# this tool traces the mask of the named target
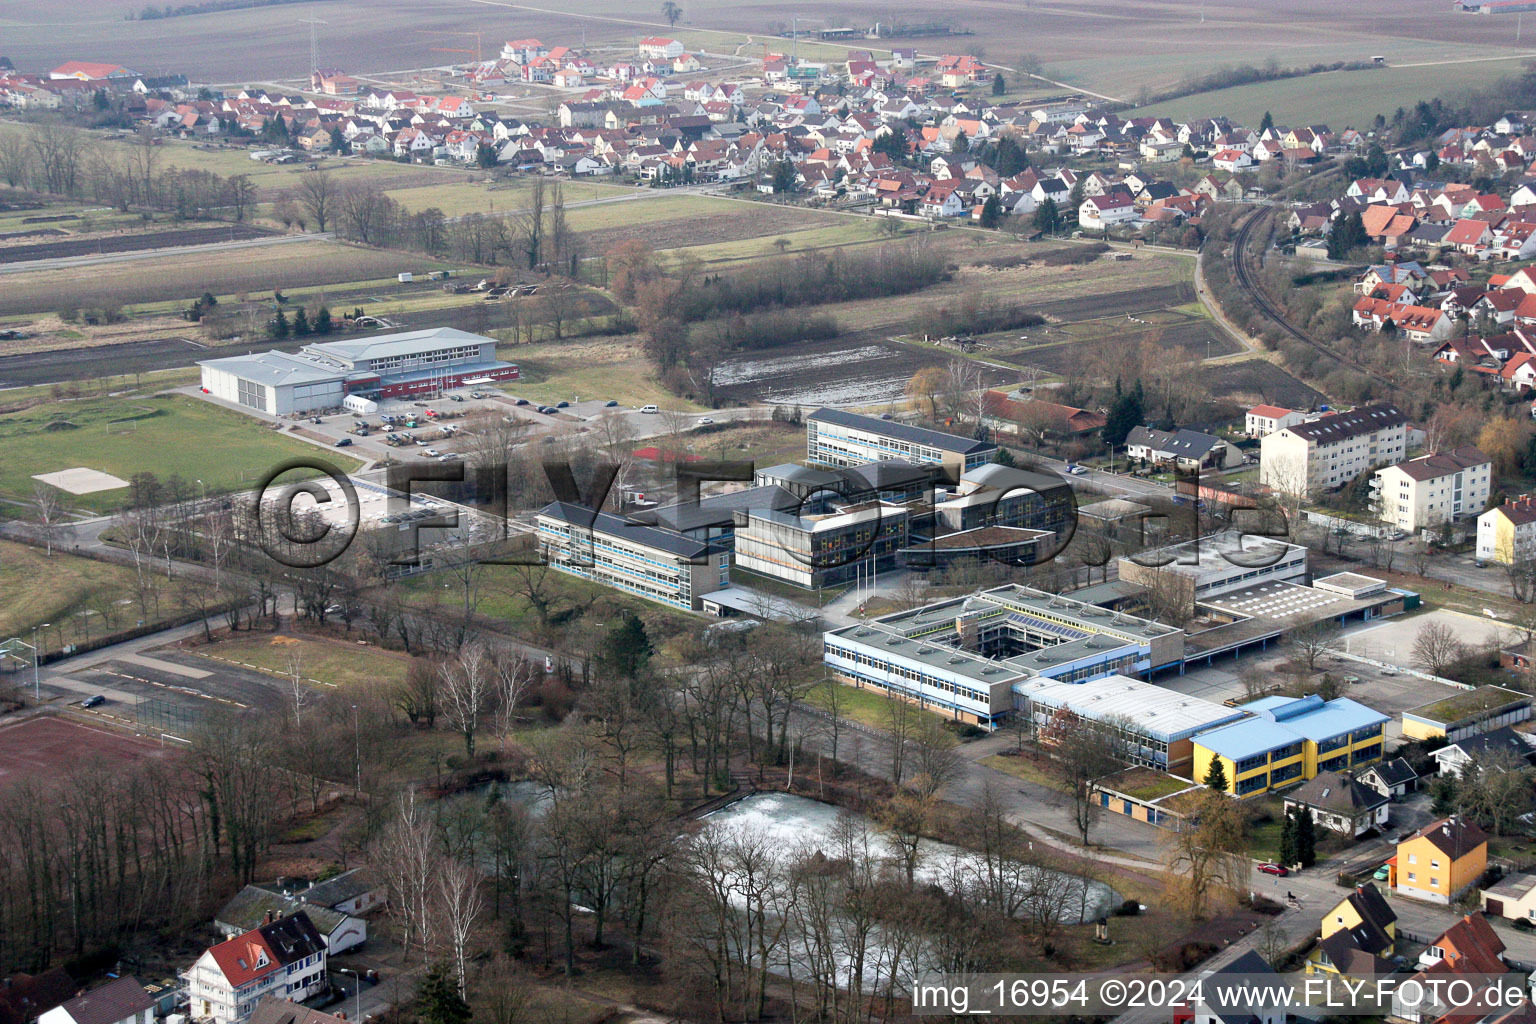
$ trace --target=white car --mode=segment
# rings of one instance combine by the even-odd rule
[[[423,450],[423,456],[431,458],[435,458],[439,456],[440,452],[434,448],[428,447]]]
[[[709,425],[715,422],[712,417],[705,416],[697,420],[697,425]]]

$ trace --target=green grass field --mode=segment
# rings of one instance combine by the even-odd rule
[[[619,401],[624,407],[635,408],[649,403],[692,410],[703,408],[672,395],[656,380],[652,366],[636,346],[613,339],[578,340],[498,347],[498,357],[519,364],[520,379],[504,388],[508,393],[531,401],[548,402],[598,397]]]
[[[285,676],[291,671],[290,659],[297,656],[299,673],[307,680],[340,687],[378,681],[392,683],[404,681],[410,658],[338,640],[279,635],[234,638],[196,649],[198,656],[230,662]]]
[[[179,395],[128,398],[112,397],[48,403],[0,416],[0,447],[7,455],[0,467],[0,494],[29,501],[34,494],[34,475],[76,467],[92,468],[126,480],[141,472],[153,472],[163,480],[177,474],[195,488],[199,478],[209,493],[221,493],[254,484],[274,465],[298,455],[324,456],[345,472],[357,468],[357,460],[278,434],[249,416]],[[128,493],[123,488],[89,494],[64,496],[67,506],[102,512],[120,508]],[[129,424],[110,424],[116,420],[153,411],[157,413]],[[48,430],[49,424],[72,423],[74,428]]]
[[[1364,126],[1378,113],[1389,116],[1400,107],[1410,107],[1420,99],[1429,99],[1487,84],[1490,79],[1519,72],[1522,59],[1513,57],[1506,60],[1334,72],[1264,83],[1258,83],[1193,95],[1136,109],[1135,116],[1197,117],[1216,110],[1240,123],[1257,125],[1267,110],[1278,124],[1324,123],[1338,131],[1347,126]]]
[[[454,217],[476,212],[488,214],[503,213],[525,207],[531,184],[530,178],[512,177],[492,187],[480,182],[446,181],[441,184],[391,189],[387,194],[411,213],[435,207],[448,216]],[[561,181],[562,200],[567,204],[634,193],[635,189],[620,186],[582,181]],[[546,203],[550,194],[546,190]]]
[[[47,652],[136,625],[142,613],[135,596],[135,574],[133,568],[72,555],[56,550],[50,558],[43,549],[0,541],[0,584],[7,598],[0,610],[0,633],[33,641],[32,626],[50,624],[36,634],[37,645]],[[151,582],[158,590],[158,617],[168,618],[182,609],[177,598],[184,584],[180,579],[168,581],[159,573]],[[156,617],[155,602],[151,599],[151,617]]]
[[[890,240],[890,236],[877,232],[873,223],[846,218],[843,223],[797,229],[790,228],[780,235],[769,235],[662,250],[673,256],[686,254],[708,263],[723,263],[749,260],[780,255],[775,243],[780,237],[790,243],[784,253],[789,255],[822,249],[858,245]]]

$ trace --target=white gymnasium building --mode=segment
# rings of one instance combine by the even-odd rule
[[[518,379],[518,366],[495,359],[495,339],[449,327],[308,344],[295,353],[276,351],[200,361],[203,393],[275,416],[340,408],[345,398],[354,395],[370,399],[413,396],[471,384]]]

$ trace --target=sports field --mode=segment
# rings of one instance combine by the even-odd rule
[[[125,763],[146,757],[163,756],[163,748],[132,735],[85,724],[55,716],[32,718],[0,727],[0,785],[28,780],[50,780],[92,761],[108,765]]]
[[[47,403],[0,416],[0,445],[8,455],[0,464],[0,495],[30,501],[34,490],[33,475],[81,467],[95,469],[128,481],[135,473],[152,472],[163,480],[177,474],[196,492],[220,493],[251,485],[276,464],[299,455],[322,455],[347,472],[359,465],[356,460],[277,433],[250,417],[180,395],[142,397],[115,397]],[[67,497],[66,506],[104,512],[122,507],[128,493],[125,488]]]

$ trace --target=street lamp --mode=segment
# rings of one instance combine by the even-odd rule
[[[358,706],[354,703],[351,708],[353,712],[354,724],[354,752],[355,774],[355,798],[360,799],[360,736],[358,722]]]
[[[343,967],[334,968],[340,972],[352,974],[355,981],[355,1003],[354,1012],[356,1020],[359,1024],[362,1022],[362,1016],[360,1010],[360,1001],[362,977],[358,971]]]
[[[1105,444],[1108,445],[1111,464],[1111,474],[1114,475],[1115,471],[1114,465],[1115,447],[1113,441],[1106,439]]]
[[[49,623],[35,624],[32,628],[33,644],[32,644],[34,676],[35,699],[40,699],[40,688],[38,668],[40,657],[40,650],[37,644],[37,634],[39,629],[45,629],[52,625],[50,622]],[[46,633],[44,637],[46,642]]]

